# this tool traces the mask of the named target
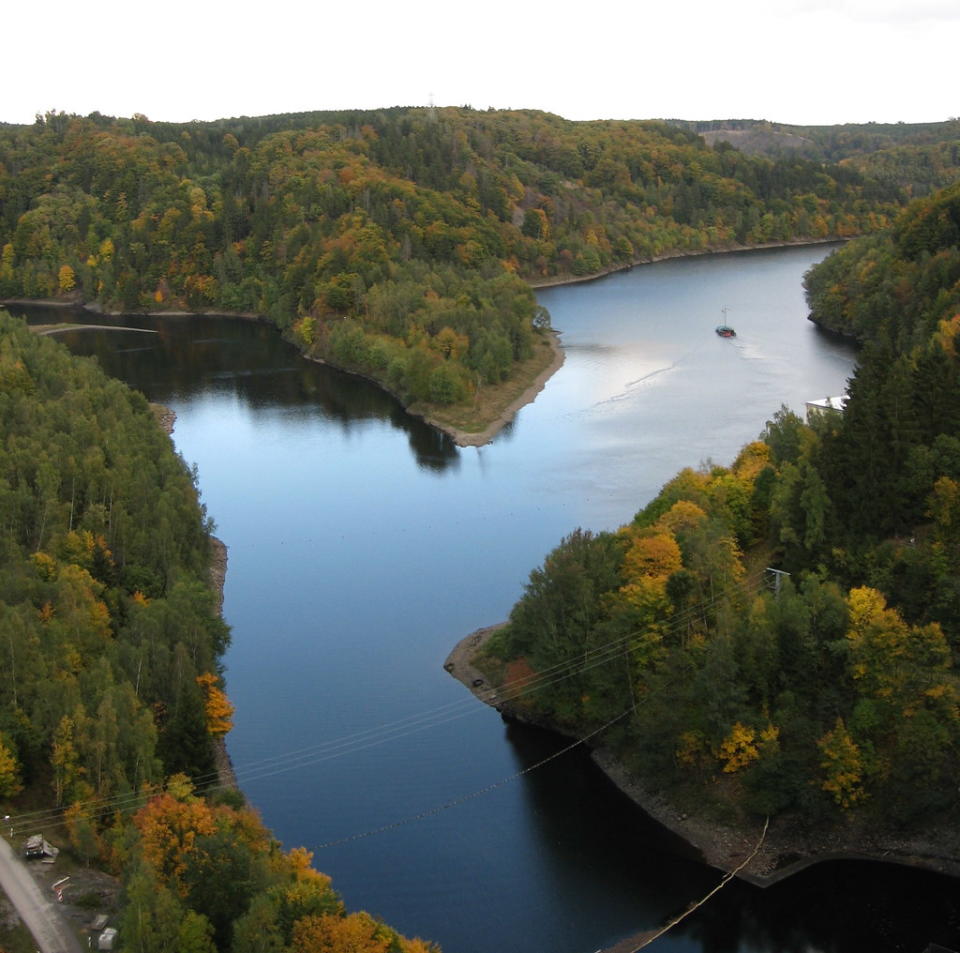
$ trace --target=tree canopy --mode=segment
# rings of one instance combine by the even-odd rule
[[[310,353],[376,378],[407,402],[456,403],[505,377],[532,351],[536,305],[528,281],[587,276],[661,255],[776,242],[848,237],[883,227],[909,197],[911,187],[894,162],[884,174],[797,157],[750,156],[665,123],[634,121],[571,122],[543,112],[397,108],[388,110],[311,113],[178,124],[49,113],[30,127],[0,126],[0,297],[57,298],[90,302],[112,310],[186,309],[252,312],[267,315]]]

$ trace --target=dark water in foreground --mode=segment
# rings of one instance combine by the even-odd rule
[[[800,276],[826,249],[804,248],[659,263],[592,283],[541,292],[566,349],[566,364],[532,405],[488,448],[464,450],[405,414],[392,399],[367,383],[302,360],[265,325],[217,319],[166,319],[153,325],[162,333],[72,331],[62,339],[178,413],[175,440],[187,462],[197,462],[204,499],[230,552],[225,609],[234,637],[227,659],[229,693],[239,709],[229,746],[245,791],[286,846],[306,845],[353,909],[366,908],[408,934],[433,938],[451,953],[589,953],[635,931],[657,926],[711,889],[719,877],[637,812],[579,753],[566,754],[540,770],[416,822],[390,826],[487,787],[548,755],[562,744],[543,732],[506,726],[494,712],[475,703],[440,667],[452,644],[472,629],[505,619],[529,572],[572,528],[609,529],[626,522],[679,468],[709,460],[727,464],[783,402],[802,413],[803,400],[841,393],[855,361],[851,348],[819,333],[805,319]],[[960,906],[954,881],[865,863],[823,865],[765,892],[735,882],[653,949],[683,951],[919,951],[931,940],[960,944]],[[724,305],[739,336],[726,341],[713,334]]]

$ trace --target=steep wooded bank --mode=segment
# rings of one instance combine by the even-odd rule
[[[159,953],[322,951],[353,947],[385,953],[428,953],[429,945],[405,939],[364,913],[347,915],[328,878],[312,869],[303,849],[285,854],[236,790],[218,786],[213,748],[231,727],[232,708],[223,689],[220,659],[230,637],[209,581],[210,525],[199,502],[194,476],[177,455],[144,397],[102,374],[94,361],[73,357],[52,339],[32,334],[22,323],[0,313],[0,699],[0,808],[21,836],[40,830],[87,862],[101,865],[124,879],[124,904],[120,924],[124,948]]]
[[[902,177],[804,159],[747,156],[723,143],[713,148],[693,133],[656,122],[570,122],[546,113],[400,108],[367,112],[314,113],[174,125],[134,119],[48,114],[31,127],[0,127],[0,297],[77,298],[113,310],[174,309],[252,312],[267,315],[311,354],[379,379],[408,403],[471,406],[535,351],[536,328],[548,324],[525,280],[585,276],[661,255],[777,242],[845,237],[881,229],[910,195],[913,171],[897,165]],[[946,126],[939,132],[944,142],[956,133]]]
[[[863,307],[855,327],[868,344],[852,382],[845,414],[827,413],[807,423],[783,407],[730,466],[680,472],[628,525],[613,533],[573,532],[532,572],[524,595],[478,660],[496,691],[495,703],[518,715],[582,736],[612,721],[601,742],[626,772],[681,814],[755,831],[767,814],[774,819],[770,834],[794,857],[831,849],[879,853],[959,871],[960,685],[956,668],[960,646],[960,373],[956,343],[960,326],[958,193],[955,187],[911,205],[885,236],[853,241],[811,272],[807,282],[816,319],[825,299],[832,315]]]

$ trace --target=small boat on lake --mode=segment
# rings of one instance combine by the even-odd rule
[[[720,337],[731,338],[736,336],[735,330],[729,325],[725,321],[728,309],[724,306],[721,310],[724,317],[724,323],[722,323],[715,328],[715,331]]]

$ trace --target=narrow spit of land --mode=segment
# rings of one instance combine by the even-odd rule
[[[549,380],[563,365],[565,357],[559,338],[559,332],[552,331],[543,338],[543,345],[549,352],[545,355],[536,357],[531,363],[536,367],[539,363],[540,369],[525,385],[522,376],[499,387],[496,392],[498,399],[485,407],[486,413],[481,415],[482,426],[478,429],[469,429],[461,418],[443,416],[441,412],[435,411],[419,414],[426,422],[449,435],[459,447],[477,447],[487,445],[509,423],[524,406],[533,402]],[[409,412],[418,414],[414,406]]]
[[[141,333],[156,334],[157,330],[151,329],[93,324],[73,324],[66,323],[50,325],[35,325],[30,327],[36,334],[47,335],[52,335],[69,331],[83,331],[87,330],[110,331],[132,331]]]
[[[737,877],[757,886],[769,887],[816,863],[831,860],[864,860],[900,864],[960,878],[960,831],[933,830],[902,833],[874,830],[856,818],[823,830],[799,830],[786,818],[771,819],[760,847],[754,851],[763,823],[735,828],[678,810],[645,780],[629,774],[610,751],[595,746],[590,755],[601,770],[649,816],[697,849],[706,864],[727,873],[737,870]],[[443,667],[466,686],[478,700],[500,711],[504,717],[535,724],[528,714],[511,706],[507,693],[489,683],[476,661],[487,642],[506,622],[474,631],[454,645]],[[747,855],[750,862],[738,869]],[[555,726],[543,725],[555,731]]]

